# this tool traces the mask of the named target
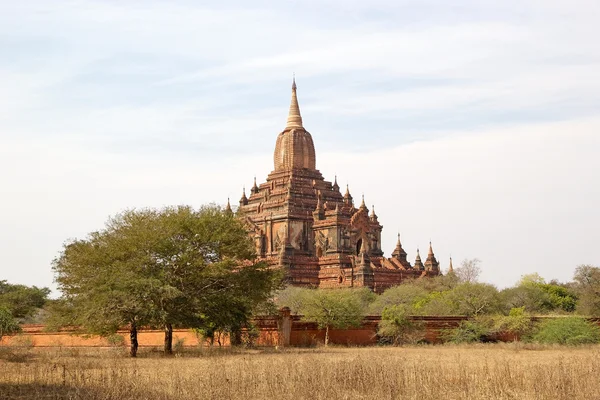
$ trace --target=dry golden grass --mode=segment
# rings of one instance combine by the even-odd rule
[[[163,358],[156,352],[142,352],[139,359],[127,359],[123,353],[112,350],[46,350],[34,349],[0,353],[0,399],[299,399],[524,399],[600,399],[600,347],[571,348],[551,347],[530,347],[516,343],[495,345],[352,348],[222,351],[208,351],[186,352],[179,357]]]

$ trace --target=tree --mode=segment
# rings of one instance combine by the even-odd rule
[[[456,268],[454,272],[460,282],[466,282],[470,283],[477,282],[482,269],[478,266],[481,262],[479,259],[475,258],[473,259],[467,259],[463,260],[460,267]]]
[[[5,307],[0,307],[0,341],[2,341],[3,336],[12,334],[20,331],[20,327],[10,311]]]
[[[214,206],[208,206],[196,211],[187,206],[165,208],[161,210],[138,210],[126,211],[109,220],[104,230],[90,234],[87,239],[68,243],[54,265],[56,279],[63,294],[63,315],[68,323],[80,326],[87,331],[107,335],[115,332],[121,326],[129,325],[131,341],[130,355],[135,356],[137,349],[137,329],[142,326],[164,327],[165,337],[164,352],[169,355],[172,351],[172,334],[174,325],[198,328],[228,329],[236,334],[248,320],[257,304],[266,300],[277,285],[279,275],[263,264],[250,261],[254,258],[254,247],[240,221]]]
[[[569,289],[563,285],[556,282],[552,283],[546,283],[544,279],[537,274],[529,274],[522,277],[517,286],[503,290],[502,295],[506,307],[511,308],[515,308],[524,307],[528,312],[540,314],[556,311],[566,312],[570,312],[574,311],[577,303],[577,296]]]
[[[369,308],[369,313],[376,315],[381,315],[386,307],[395,306],[403,306],[404,310],[410,313],[415,313],[415,306],[421,301],[427,298],[428,294],[427,290],[422,287],[411,282],[407,282],[390,288],[386,290],[373,301]]]
[[[577,311],[581,314],[592,316],[600,316],[600,268],[590,265],[581,265],[576,268],[574,276],[574,289],[577,293],[579,297],[579,301],[577,305]]]
[[[4,307],[10,311],[14,318],[26,318],[31,316],[38,310],[44,306],[50,293],[49,288],[39,288],[35,286],[28,286],[16,284],[10,284],[3,279],[0,283],[0,307]]]
[[[331,328],[338,329],[344,329],[354,326],[359,326],[362,321],[365,308],[364,299],[364,290],[358,289],[337,289],[333,290],[314,289],[308,294],[304,302],[301,310],[304,320],[314,322],[316,322],[320,329],[325,329],[325,347],[329,342],[329,332]]]
[[[456,313],[460,315],[471,316],[477,316],[483,314],[497,312],[500,308],[500,300],[498,292],[495,286],[489,284],[465,282],[459,285],[448,293],[448,300],[455,305]]]
[[[312,290],[300,287],[293,286],[289,286],[276,293],[275,297],[275,301],[279,308],[286,307],[290,308],[291,313],[296,314],[296,315],[300,313],[305,301],[306,297],[310,294]]]

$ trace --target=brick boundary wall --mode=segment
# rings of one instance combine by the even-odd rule
[[[279,316],[256,317],[253,322],[259,332],[255,344],[260,347],[313,346],[324,342],[325,331],[318,328],[316,323],[303,321],[301,315],[291,315],[288,309],[283,308]],[[21,334],[3,337],[0,346],[25,346],[53,348],[70,347],[113,347],[107,339],[99,336],[78,334],[73,330],[64,329],[56,332],[45,331],[45,325],[23,325]],[[378,344],[377,329],[381,316],[366,316],[359,327],[341,330],[330,329],[330,343],[340,345],[365,346]],[[440,343],[440,335],[443,330],[456,327],[469,317],[459,316],[412,316],[411,320],[423,322],[425,330],[425,340],[430,343]],[[191,329],[173,329],[173,344],[186,347],[211,346],[209,342],[200,337]],[[164,330],[142,329],[138,333],[139,347],[162,347],[164,339]],[[511,341],[519,339],[513,334],[506,332],[498,335],[495,339],[502,341]],[[213,346],[230,346],[229,337],[223,336],[214,341]],[[129,333],[126,329],[116,332],[123,338],[122,345],[129,346]],[[531,317],[536,322],[552,317]],[[590,320],[600,325],[600,318],[590,318]]]

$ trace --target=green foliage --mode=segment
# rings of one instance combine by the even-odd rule
[[[518,338],[522,338],[530,333],[534,327],[530,316],[525,311],[525,307],[511,308],[508,316],[502,316],[495,318],[494,330],[498,332],[509,332],[515,334]]]
[[[20,327],[15,318],[9,309],[5,307],[0,307],[0,341],[4,335],[10,335],[21,331]]]
[[[415,313],[414,309],[428,297],[428,291],[421,286],[408,282],[388,289],[374,299],[368,310],[371,315],[382,315],[385,308],[392,306],[402,306],[408,313]]]
[[[359,326],[362,321],[365,308],[365,295],[364,290],[348,289],[322,290],[316,289],[307,293],[300,311],[303,315],[306,321],[316,322],[320,329],[326,329],[325,344],[328,345],[329,335],[329,329],[333,328],[338,329],[344,329],[354,326]]]
[[[47,300],[50,293],[49,288],[39,288],[35,286],[27,287],[29,286],[14,284],[10,284],[3,279],[0,283],[0,306],[8,309],[15,318],[25,318],[30,316],[43,307]]]
[[[450,291],[435,291],[427,294],[427,297],[421,299],[417,302],[414,305],[415,314],[420,315],[457,315],[456,305],[451,300],[448,295],[449,295]]]
[[[550,319],[541,323],[538,330],[533,337],[533,340],[540,343],[570,345],[595,344],[600,343],[600,327],[597,325],[580,317],[570,316],[572,317],[563,317]]]
[[[56,280],[63,295],[61,302],[55,306],[61,324],[80,326],[87,332],[110,335],[123,326],[161,326],[174,325],[202,328],[207,332],[230,331],[239,332],[259,304],[266,301],[279,283],[280,274],[270,269],[263,263],[254,263],[254,247],[245,229],[239,220],[213,206],[202,207],[198,212],[189,207],[180,206],[156,210],[152,209],[126,211],[110,219],[102,231],[91,233],[85,240],[76,240],[66,244],[60,256],[55,260],[53,268],[56,274]]]
[[[305,300],[312,292],[312,290],[304,288],[292,286],[288,286],[283,289],[279,291],[275,294],[275,302],[279,308],[286,307],[290,308],[292,314],[299,314],[304,304]]]
[[[388,340],[395,345],[406,343],[414,344],[420,341],[424,338],[424,325],[411,319],[406,307],[402,305],[393,305],[386,307],[383,311],[381,320],[378,326],[378,335]]]
[[[489,320],[477,319],[469,320],[462,321],[456,328],[443,331],[441,336],[443,341],[445,342],[457,344],[464,343],[472,343],[484,341],[492,332]]]
[[[563,285],[552,283],[546,283],[544,279],[537,274],[524,275],[518,285],[512,288],[505,289],[501,295],[506,307],[513,308],[520,307],[524,307],[528,312],[538,314],[546,314],[552,312],[572,312],[576,309],[577,297],[573,292]]]
[[[448,301],[455,305],[456,315],[476,316],[484,314],[496,313],[500,308],[500,299],[497,289],[491,284],[466,282],[457,286],[448,293]]]

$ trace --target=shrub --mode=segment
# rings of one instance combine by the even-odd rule
[[[547,320],[541,323],[538,330],[533,337],[533,340],[540,343],[554,344],[573,345],[591,344],[600,343],[600,328],[595,324],[580,317],[564,317]]]
[[[4,307],[0,307],[0,342],[4,335],[9,335],[20,332],[21,329],[16,320],[8,309]]]
[[[387,306],[383,311],[382,315],[382,319],[379,323],[378,328],[378,335],[386,341],[396,345],[404,343],[409,343],[413,344],[423,340],[424,334],[423,323],[412,320],[407,313],[406,308],[401,305]]]
[[[519,339],[530,334],[533,328],[533,324],[529,315],[525,311],[525,306],[511,309],[508,316],[502,316],[495,318],[494,325],[494,330],[497,332],[506,332],[514,334]]]
[[[473,343],[486,341],[490,334],[492,333],[492,329],[490,325],[490,321],[486,319],[476,319],[474,320],[469,320],[461,321],[458,327],[442,331],[441,335],[442,341],[456,344],[463,343]]]

